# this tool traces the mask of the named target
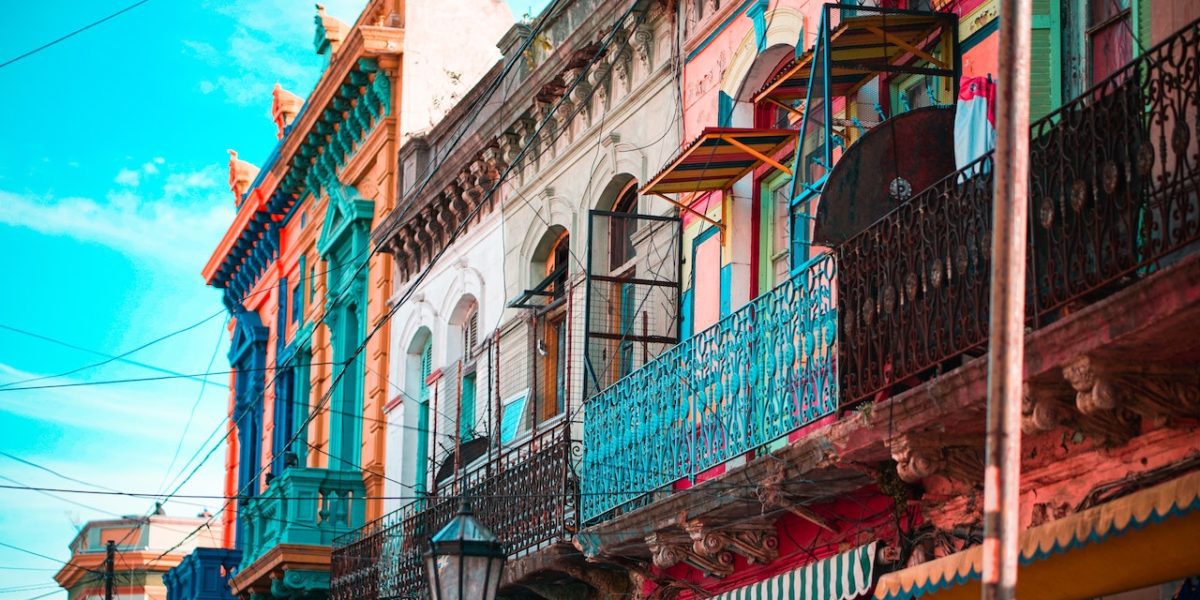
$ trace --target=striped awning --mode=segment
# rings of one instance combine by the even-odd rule
[[[861,8],[856,10],[871,12],[857,16],[846,16],[829,34],[830,96],[845,96],[883,72],[921,72],[934,75],[954,75],[953,59],[937,57],[930,50],[940,47],[942,56],[948,57],[953,53],[954,15],[946,13],[895,12],[878,9]],[[785,104],[806,99],[813,65],[813,51],[809,50],[787,64],[755,96],[755,102],[772,101]]]
[[[770,164],[783,171],[790,173],[790,169],[776,160],[775,155],[797,137],[797,131],[781,129],[718,128],[711,127],[704,129],[702,133],[682,150],[671,163],[656,175],[639,191],[643,194],[670,194],[703,192],[728,189],[738,180],[762,164]]]
[[[715,596],[713,600],[849,600],[868,594],[873,581],[873,572],[877,541],[872,543],[753,584],[741,587]]]
[[[1140,588],[1200,573],[1200,553],[1196,542],[1200,539],[1200,471],[1164,483],[1022,532],[1020,540],[1020,567],[1018,575],[1018,596],[1047,598],[1096,597]],[[924,598],[973,600],[979,598],[982,567],[982,547],[975,546],[967,550],[881,576],[873,596],[879,600],[904,600]]]

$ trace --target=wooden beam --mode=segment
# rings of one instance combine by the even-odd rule
[[[873,33],[892,44],[904,49],[916,56],[936,65],[943,69],[951,69],[945,62],[899,38],[888,33],[876,27],[868,26],[863,29],[865,29]]]
[[[792,176],[792,170],[786,166],[782,164],[770,157],[739,141],[731,135],[722,135],[721,138],[727,142],[750,154],[752,156]]]
[[[685,211],[692,213],[703,220],[717,227],[724,233],[724,224],[707,216],[707,215],[690,207],[689,205],[671,198],[659,192],[650,192],[651,195],[657,196]]]
[[[803,119],[804,112],[793,107],[768,97],[763,99],[766,101],[777,106],[782,109]]]

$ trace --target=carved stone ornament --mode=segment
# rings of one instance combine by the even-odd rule
[[[1027,435],[1053,430],[1072,418],[1072,410],[1068,400],[1072,391],[1068,386],[1060,384],[1054,384],[1027,382],[1023,386],[1022,409],[1022,430]]]
[[[765,520],[755,523],[740,523],[735,526],[715,530],[706,526],[702,520],[696,519],[689,520],[680,514],[680,525],[688,534],[692,541],[692,550],[695,554],[713,559],[726,552],[734,552],[744,557],[752,564],[768,564],[778,557],[778,540],[772,520]]]
[[[1125,411],[1131,411],[1147,418],[1158,419],[1177,417],[1190,418],[1200,417],[1200,370],[1191,365],[1167,365],[1147,363],[1131,357],[1116,361],[1082,354],[1062,367],[1063,377],[1076,392],[1076,405],[1080,412],[1088,416]]]
[[[734,560],[732,552],[720,551],[712,555],[694,553],[692,539],[685,533],[654,532],[645,538],[654,565],[660,568],[669,568],[682,562],[699,570],[709,577],[722,578],[732,573]]]
[[[957,438],[930,431],[901,433],[888,439],[888,446],[897,465],[897,472],[901,479],[908,483],[917,483],[933,474],[939,474],[953,480],[973,485],[981,484],[983,468],[982,441],[970,436]]]

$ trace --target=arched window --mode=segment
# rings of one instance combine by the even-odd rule
[[[461,298],[451,314],[449,322],[450,328],[449,335],[453,337],[458,348],[451,349],[450,356],[453,375],[461,377],[454,391],[458,392],[458,414],[447,415],[458,419],[457,430],[461,440],[468,441],[476,437],[477,421],[476,398],[477,394],[476,355],[479,345],[479,304],[473,296],[468,295]]]
[[[638,226],[638,220],[634,218],[623,218],[619,216],[613,216],[609,227],[610,271],[617,271],[636,256],[636,249],[634,243],[634,239]],[[632,179],[621,192],[613,206],[612,212],[618,215],[630,215],[636,217],[638,209],[637,181]]]

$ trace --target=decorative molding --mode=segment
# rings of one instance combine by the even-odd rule
[[[777,558],[779,543],[772,520],[761,520],[757,522],[741,523],[735,526],[722,528],[718,530],[707,527],[701,519],[687,519],[682,513],[679,517],[680,527],[687,532],[692,541],[692,553],[715,560],[725,552],[734,552],[744,557],[752,564],[769,564]]]

